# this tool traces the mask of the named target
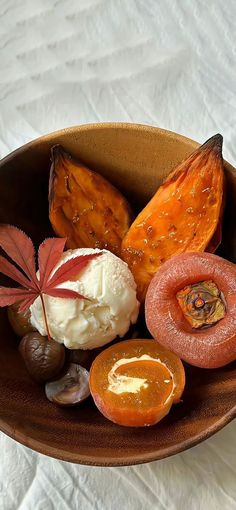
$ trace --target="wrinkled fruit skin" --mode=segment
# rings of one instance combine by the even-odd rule
[[[236,328],[235,324],[236,310],[236,265],[218,256],[208,253],[184,253],[166,261],[150,283],[146,297],[145,306],[145,317],[147,326],[150,332],[157,341],[190,364],[202,368],[218,368],[236,360]],[[201,329],[194,329],[185,318],[181,307],[177,299],[177,293],[186,286],[207,280],[212,280],[224,297],[226,308],[226,313],[217,323]]]
[[[221,224],[224,200],[224,178],[222,154],[222,135],[215,135],[192,154],[172,171],[157,191],[151,200],[136,218],[122,242],[122,258],[128,265],[133,275],[137,285],[137,296],[140,303],[144,302],[145,297],[149,283],[164,262],[174,255],[185,252],[215,251],[221,240]]]
[[[37,332],[33,332],[24,336],[19,345],[19,350],[24,360],[27,369],[33,379],[40,383],[47,381],[59,374],[65,362],[65,349],[63,345],[51,339],[49,341],[47,337],[42,336]]]
[[[98,173],[93,171],[75,159],[60,146],[56,145],[52,149],[52,163],[49,184],[49,217],[54,231],[61,237],[67,237],[66,247],[73,249],[83,247],[106,249],[120,257],[121,243],[133,219],[133,215],[130,206],[124,197],[114,186]]]
[[[21,337],[21,338],[28,333],[35,331],[35,328],[31,325],[30,318],[30,309],[25,312],[19,312],[19,304],[17,303],[8,307],[8,319],[10,323],[12,328],[17,336]]]

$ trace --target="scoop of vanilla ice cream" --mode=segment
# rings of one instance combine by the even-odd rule
[[[53,272],[64,263],[73,257],[95,253],[103,253],[99,257],[92,259],[73,281],[67,281],[57,287],[75,290],[91,300],[60,298],[44,295],[48,325],[52,338],[60,343],[64,343],[67,348],[74,349],[91,349],[102,346],[111,341],[117,336],[124,336],[131,324],[135,323],[138,317],[139,305],[136,296],[136,286],[133,276],[126,263],[107,250],[102,250],[86,248],[65,251]],[[38,297],[30,308],[32,325],[43,335],[47,335],[41,301]]]

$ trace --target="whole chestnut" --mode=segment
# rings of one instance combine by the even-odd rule
[[[69,350],[68,353],[69,362],[77,364],[86,369],[89,370],[96,356],[101,352],[101,348],[95,348],[97,349],[87,350],[83,350],[79,349]]]
[[[19,350],[23,358],[28,371],[34,380],[41,383],[49,380],[59,374],[65,362],[65,350],[64,345],[60,344],[52,339],[49,340],[48,337],[41,336],[38,332],[31,332],[24,336],[21,341],[19,346]]]
[[[30,321],[30,312],[29,308],[26,312],[20,312],[19,309],[19,305],[20,304],[16,303],[9,306],[7,311],[8,313],[8,319],[10,323],[12,328],[17,336],[22,337],[28,333],[34,331],[35,331],[35,329],[32,325]]]

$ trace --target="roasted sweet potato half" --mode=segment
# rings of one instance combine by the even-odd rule
[[[107,249],[119,256],[121,252],[121,242],[128,230],[133,217],[129,204],[119,191],[103,177],[73,158],[61,146],[57,145],[52,148],[52,161],[49,184],[49,217],[54,230],[58,236],[67,237],[67,248],[91,247],[92,248]]]
[[[128,264],[133,274],[137,284],[139,301],[143,302],[150,281],[163,263],[174,255],[191,251],[215,251],[221,239],[221,223],[224,199],[223,198],[224,179],[222,153],[222,136],[218,134],[210,139],[173,170],[157,191],[155,195],[134,221],[122,243],[122,257]]]

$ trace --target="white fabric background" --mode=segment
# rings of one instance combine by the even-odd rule
[[[235,34],[236,0],[20,0],[0,0],[0,157],[39,135],[64,127],[82,123],[102,121],[122,121],[147,123],[179,132],[202,142],[210,136],[220,131],[224,136],[224,156],[236,165],[236,39]],[[126,468],[90,468],[57,461],[31,451],[0,433],[0,510],[73,510],[78,508],[82,510],[135,510],[158,509],[163,510],[236,509],[236,424],[232,423],[205,443],[172,458],[146,465]]]

